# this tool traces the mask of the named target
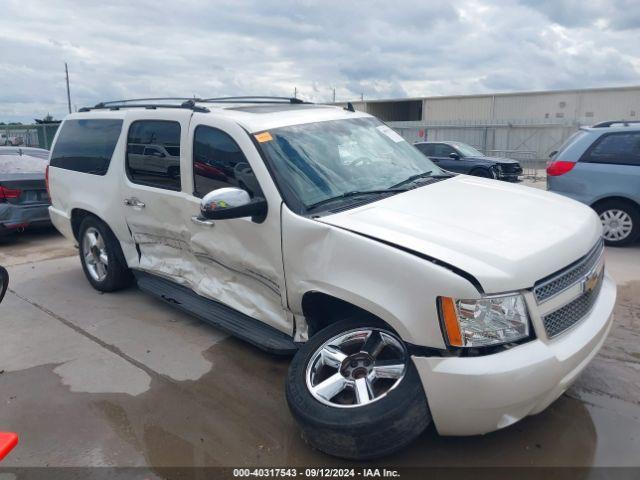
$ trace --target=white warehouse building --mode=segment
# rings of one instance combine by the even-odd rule
[[[565,139],[579,127],[609,120],[640,120],[640,86],[627,87],[489,94],[358,101],[351,102],[356,109],[370,113],[386,122],[410,142],[423,141],[459,141],[470,144],[488,154],[509,157],[524,161],[545,162],[550,153],[558,148]]]

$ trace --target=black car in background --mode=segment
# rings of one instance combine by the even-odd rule
[[[458,142],[419,142],[414,145],[426,156],[439,166],[448,171],[482,177],[491,178],[513,182],[517,182],[523,171],[518,161],[510,159],[486,156],[478,150],[466,144]]]

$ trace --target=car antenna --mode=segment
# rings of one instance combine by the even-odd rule
[[[352,103],[351,102],[347,102],[347,106],[344,109],[351,112],[355,112],[355,109]]]

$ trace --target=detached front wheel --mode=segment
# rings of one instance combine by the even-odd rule
[[[350,319],[338,322],[319,332],[300,349],[291,363],[286,386],[287,400],[292,413],[302,428],[303,435],[309,444],[321,451],[338,457],[361,460],[387,455],[403,448],[415,439],[430,423],[431,419],[421,381],[404,345],[395,333],[371,320]]]

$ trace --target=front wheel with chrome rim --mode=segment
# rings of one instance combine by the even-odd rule
[[[105,292],[109,292],[124,288],[130,285],[132,281],[132,275],[127,266],[118,240],[106,224],[94,216],[87,216],[82,220],[78,233],[80,256],[84,272],[88,280],[95,289]]]
[[[637,238],[640,231],[640,214],[637,208],[626,202],[613,200],[609,200],[595,206],[595,208],[602,224],[602,234],[607,245],[614,246],[621,246],[631,243]]]
[[[314,447],[326,453],[343,458],[362,459],[378,457],[392,453],[404,447],[417,437],[431,421],[424,391],[420,379],[403,342],[389,327],[374,319],[348,319],[333,324],[319,332],[301,347],[291,363],[286,388],[289,407],[302,429],[303,437]]]

